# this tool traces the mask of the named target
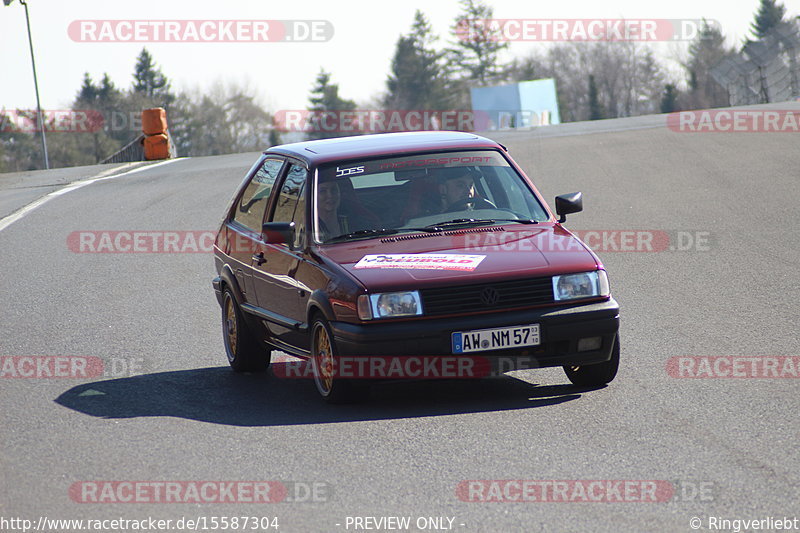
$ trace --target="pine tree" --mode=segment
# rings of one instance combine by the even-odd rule
[[[91,77],[88,72],[85,72],[83,82],[76,99],[82,102],[94,102],[97,96],[98,88],[94,85]]]
[[[385,109],[414,110],[437,110],[446,109],[451,95],[447,89],[445,70],[443,63],[443,53],[436,51],[431,47],[436,38],[432,33],[431,27],[421,12],[417,10],[410,34],[399,37],[392,63],[391,72],[387,80],[388,93],[383,100]]]
[[[773,28],[782,21],[786,11],[785,6],[775,0],[761,0],[759,9],[755,16],[755,20],[751,25],[751,32],[759,39],[763,39],[769,32]]]
[[[488,28],[484,26],[483,21],[493,19],[493,9],[479,0],[460,0],[462,14],[456,18],[455,32],[459,39],[455,47],[447,51],[450,67],[454,73],[480,85],[484,85],[501,77],[503,72],[498,59],[499,54],[508,48],[508,43],[502,41]]]
[[[321,139],[353,134],[357,132],[341,132],[338,127],[333,131],[327,131],[324,124],[340,124],[341,120],[336,111],[351,111],[356,109],[355,101],[340,98],[338,84],[331,83],[331,74],[321,69],[317,77],[309,99],[309,109],[310,113],[309,122],[311,130],[308,134],[308,139]],[[330,114],[328,120],[324,118],[326,113]]]
[[[109,102],[119,97],[121,93],[110,78],[108,73],[104,73],[103,78],[97,90],[97,98],[102,102]]]
[[[154,62],[151,54],[144,47],[137,59],[134,74],[133,92],[146,98],[163,107],[168,107],[171,102],[175,100],[171,92],[171,84]]]
[[[60,157],[62,166],[73,166],[79,164],[89,164],[99,162],[136,136],[138,132],[131,132],[127,125],[127,117],[122,117],[120,110],[122,94],[115,86],[106,72],[99,85],[94,84],[89,74],[85,72],[83,83],[73,104],[72,109],[80,113],[86,113],[88,131],[81,132],[68,142],[66,137],[62,139],[54,137],[53,141],[55,157]],[[94,160],[86,161],[83,157],[89,153]],[[76,150],[81,153],[82,157],[77,157],[73,154]]]
[[[727,92],[711,76],[710,71],[725,58],[733,54],[733,50],[725,45],[725,38],[720,29],[709,24],[704,19],[703,26],[695,40],[689,46],[689,61],[683,65],[687,71],[690,92],[687,96],[688,109],[709,108],[727,106],[729,102]]]

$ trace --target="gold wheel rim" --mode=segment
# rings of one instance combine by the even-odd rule
[[[321,389],[325,394],[330,393],[333,382],[333,358],[330,340],[326,328],[321,325],[317,325],[317,333],[315,341],[315,351],[314,355],[315,369],[315,377]]]
[[[226,297],[226,315],[225,317],[226,335],[229,347],[232,357],[236,352],[238,341],[238,328],[233,300],[231,297]]]

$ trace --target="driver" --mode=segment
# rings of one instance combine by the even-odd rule
[[[439,189],[441,196],[441,201],[440,212],[447,212],[463,210],[471,210],[481,208],[494,207],[494,205],[477,195],[475,187],[475,181],[473,171],[466,167],[455,167],[446,169],[440,179]]]

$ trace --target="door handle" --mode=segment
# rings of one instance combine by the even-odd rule
[[[266,262],[263,251],[258,253],[254,254],[251,259],[259,266],[265,262]]]

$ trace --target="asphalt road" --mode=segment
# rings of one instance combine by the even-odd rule
[[[714,519],[800,518],[800,460],[797,377],[674,378],[666,367],[676,357],[799,356],[800,276],[800,144],[796,133],[679,133],[657,125],[650,128],[549,137],[531,132],[498,136],[551,202],[555,194],[584,191],[585,212],[569,216],[568,228],[603,231],[597,248],[610,274],[613,293],[622,306],[622,365],[617,379],[608,387],[591,391],[572,387],[560,369],[522,371],[484,383],[436,382],[387,384],[374,388],[370,404],[331,407],[320,402],[310,381],[230,373],[223,351],[218,307],[210,285],[214,265],[209,253],[78,253],[69,245],[73,232],[215,230],[225,205],[257,154],[186,159],[89,185],[56,197],[0,231],[0,356],[71,356],[103,359],[106,374],[85,379],[0,377],[0,517],[30,519],[170,519],[233,516],[278,517],[281,531],[354,531],[353,517],[411,517],[450,517],[453,531],[692,531],[690,519],[700,518],[702,530],[714,530]],[[302,500],[304,484],[317,484],[317,500],[274,503],[77,503],[74,483],[90,481],[265,481],[283,481]],[[584,480],[651,480],[675,489],[665,502],[463,502],[455,491],[464,480]],[[45,172],[30,177],[55,188],[26,189],[19,176],[0,176],[0,205],[17,208],[57,187]],[[621,236],[611,230],[640,230],[671,239],[657,251],[613,251]],[[103,169],[61,171],[64,182],[90,177]]]

